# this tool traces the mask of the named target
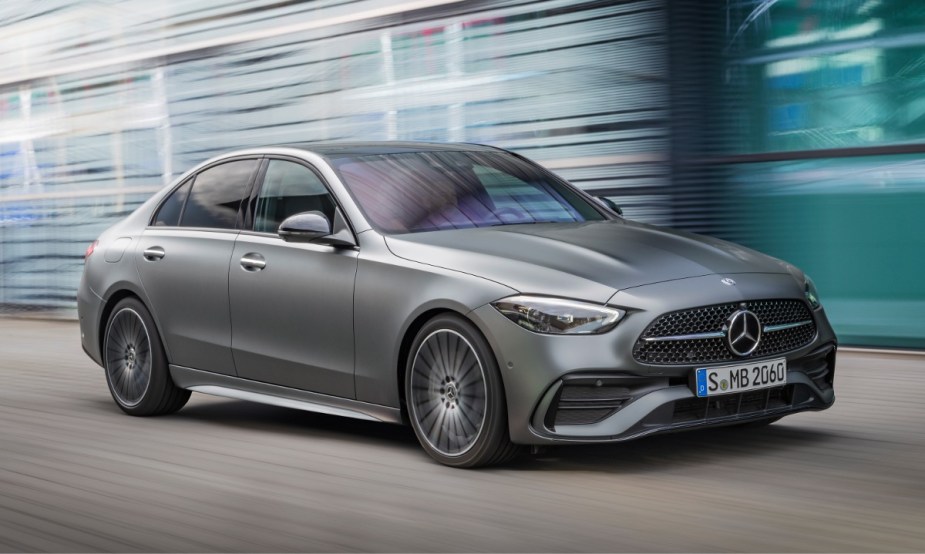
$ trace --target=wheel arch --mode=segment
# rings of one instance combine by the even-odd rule
[[[127,298],[133,298],[139,301],[147,310],[155,324],[156,330],[163,346],[168,359],[170,359],[168,347],[164,340],[155,313],[150,306],[141,293],[128,286],[116,286],[108,292],[104,305],[101,311],[98,326],[98,344],[101,354],[103,351],[106,327],[113,310],[118,303]]]
[[[432,307],[415,316],[404,330],[398,351],[396,363],[397,367],[397,382],[399,397],[399,406],[403,423],[408,423],[408,414],[404,383],[411,347],[419,331],[425,324],[439,315],[450,314],[459,317],[472,325],[475,331],[480,334],[488,346],[491,353],[495,358],[496,362],[500,364],[494,341],[489,338],[480,324],[467,314],[472,312],[465,312],[446,306]],[[500,381],[503,392],[505,388],[503,372]]]
[[[461,313],[447,307],[435,307],[427,310],[415,316],[405,329],[400,343],[396,365],[397,384],[399,396],[399,406],[403,422],[408,424],[408,415],[404,383],[406,372],[408,359],[413,342],[421,328],[429,321],[439,315],[447,313],[466,317]]]

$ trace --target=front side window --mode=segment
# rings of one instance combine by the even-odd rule
[[[374,227],[385,233],[402,233],[528,223],[577,222],[606,219],[603,214],[578,194],[538,167],[520,158],[504,152],[440,152],[342,156],[331,160],[345,185]]]
[[[257,167],[259,160],[237,160],[210,167],[199,173],[196,177],[181,217],[181,227],[219,228],[232,229],[236,227],[238,210],[246,192],[247,185]]]
[[[257,200],[254,223],[254,231],[272,233],[276,233],[281,222],[289,216],[310,211],[322,212],[331,222],[334,218],[335,204],[330,194],[321,180],[314,171],[300,164],[283,160],[270,160],[268,165],[263,184]]]

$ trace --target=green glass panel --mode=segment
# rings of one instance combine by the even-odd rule
[[[735,168],[734,184],[736,192],[728,213],[738,241],[769,254],[786,260],[804,269],[816,282],[825,307],[839,337],[844,343],[905,347],[925,347],[925,161],[917,155],[752,164]]]
[[[925,81],[925,3],[898,0],[868,1],[833,0],[826,2],[797,1],[749,3],[730,10],[729,21],[730,80],[726,92],[746,100],[731,124],[731,131],[742,139],[734,142],[739,153],[825,149],[872,146],[925,140],[925,101],[920,92]]]

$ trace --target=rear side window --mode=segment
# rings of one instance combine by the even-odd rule
[[[192,178],[171,193],[162,204],[153,223],[154,226],[177,226],[181,213],[192,183]]]
[[[223,228],[232,229],[236,227],[238,211],[245,194],[247,186],[258,164],[258,160],[238,160],[211,167],[199,173],[196,177],[183,212],[180,225],[184,227]]]

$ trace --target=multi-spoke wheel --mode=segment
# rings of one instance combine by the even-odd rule
[[[150,335],[140,315],[132,307],[123,307],[112,316],[106,343],[106,363],[107,377],[111,385],[112,391],[119,403],[127,407],[136,406],[142,399],[150,383],[152,367]]]
[[[412,365],[410,402],[425,439],[431,447],[446,456],[458,456],[468,451],[476,441],[484,425],[486,406],[486,389],[484,369],[471,344],[457,331],[450,329],[439,329],[425,337],[418,350]]]
[[[112,396],[122,410],[133,415],[155,415],[176,412],[188,401],[190,393],[175,386],[170,377],[162,344],[150,314],[141,302],[133,298],[126,298],[118,303],[112,311],[105,332],[103,350],[106,378]]]
[[[425,450],[438,461],[451,466],[468,467],[498,463],[512,458],[519,450],[509,441],[504,394],[496,362],[486,342],[472,325],[458,316],[441,315],[424,325],[418,333],[410,351],[405,382],[407,408],[413,428]]]

